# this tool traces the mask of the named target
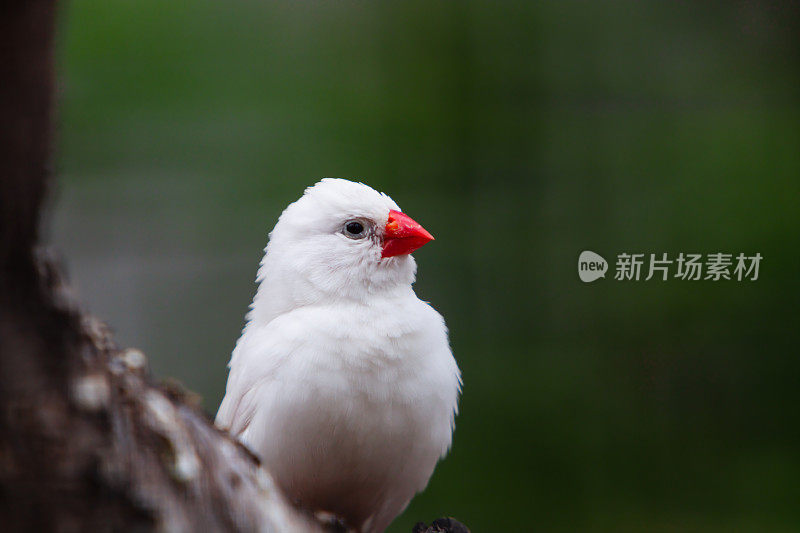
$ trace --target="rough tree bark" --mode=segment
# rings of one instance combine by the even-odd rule
[[[289,505],[276,490],[271,479],[247,450],[213,427],[207,415],[191,402],[191,395],[157,385],[148,377],[144,355],[135,350],[118,350],[102,323],[77,311],[53,261],[37,248],[40,214],[47,189],[52,136],[54,0],[10,1],[0,3],[0,284],[0,522],[4,531],[103,531],[136,530],[203,531],[322,531],[313,519]]]
[[[136,350],[119,350],[102,323],[78,310],[59,274],[59,267],[38,245],[40,218],[47,190],[52,137],[54,0],[1,0],[0,5],[0,303],[0,528],[4,531],[295,531],[312,532],[339,528],[338,524],[323,523],[286,502],[255,457],[212,424],[210,418],[195,404],[192,395],[176,388],[155,384],[147,372],[145,355]],[[429,527],[419,524],[414,531],[451,531],[445,523]]]

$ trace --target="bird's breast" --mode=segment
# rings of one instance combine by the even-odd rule
[[[290,347],[279,363],[272,366],[268,377],[259,384],[257,414],[243,440],[257,452],[283,489],[293,498],[310,507],[338,513],[355,525],[386,505],[401,508],[427,481],[439,456],[449,447],[458,376],[440,318],[438,323],[396,305],[384,310],[353,308],[321,309],[297,317],[296,321],[281,326],[282,346]]]

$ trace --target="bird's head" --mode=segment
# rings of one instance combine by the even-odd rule
[[[432,235],[410,217],[404,214],[390,197],[363,184],[341,179],[326,178],[306,190],[301,198],[286,208],[272,232],[258,278],[262,289],[278,300],[291,300],[293,305],[302,305],[329,298],[363,300],[372,294],[407,288],[414,282],[416,264],[409,254],[433,239]]]

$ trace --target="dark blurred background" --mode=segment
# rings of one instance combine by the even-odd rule
[[[465,383],[453,451],[391,531],[408,531],[415,520],[452,514],[476,531],[800,531],[800,282],[800,51],[798,6],[773,2],[373,2],[185,2],[72,0],[61,6],[58,187],[49,238],[64,252],[72,278],[89,310],[109,321],[122,344],[144,349],[158,377],[174,377],[202,395],[206,410],[215,412],[224,390],[229,354],[239,334],[268,232],[284,207],[322,176],[352,177],[385,191],[438,238],[419,252],[417,292],[445,315]],[[577,255],[588,248],[612,261],[619,252],[762,253],[761,274],[756,282],[614,281],[613,275],[588,285],[577,279]]]

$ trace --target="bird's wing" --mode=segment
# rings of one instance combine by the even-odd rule
[[[280,324],[285,321],[276,320],[264,327],[246,329],[233,351],[225,395],[218,411],[215,422],[217,426],[228,431],[233,435],[239,437],[247,430],[257,410],[259,392],[262,388],[271,386],[278,368],[292,352],[294,347],[287,337],[287,328],[281,328]]]
[[[247,383],[246,376],[234,376],[233,369],[229,377],[226,393],[217,414],[215,422],[217,426],[228,431],[233,435],[238,437],[246,430],[252,419],[256,409],[254,398],[257,382]]]

